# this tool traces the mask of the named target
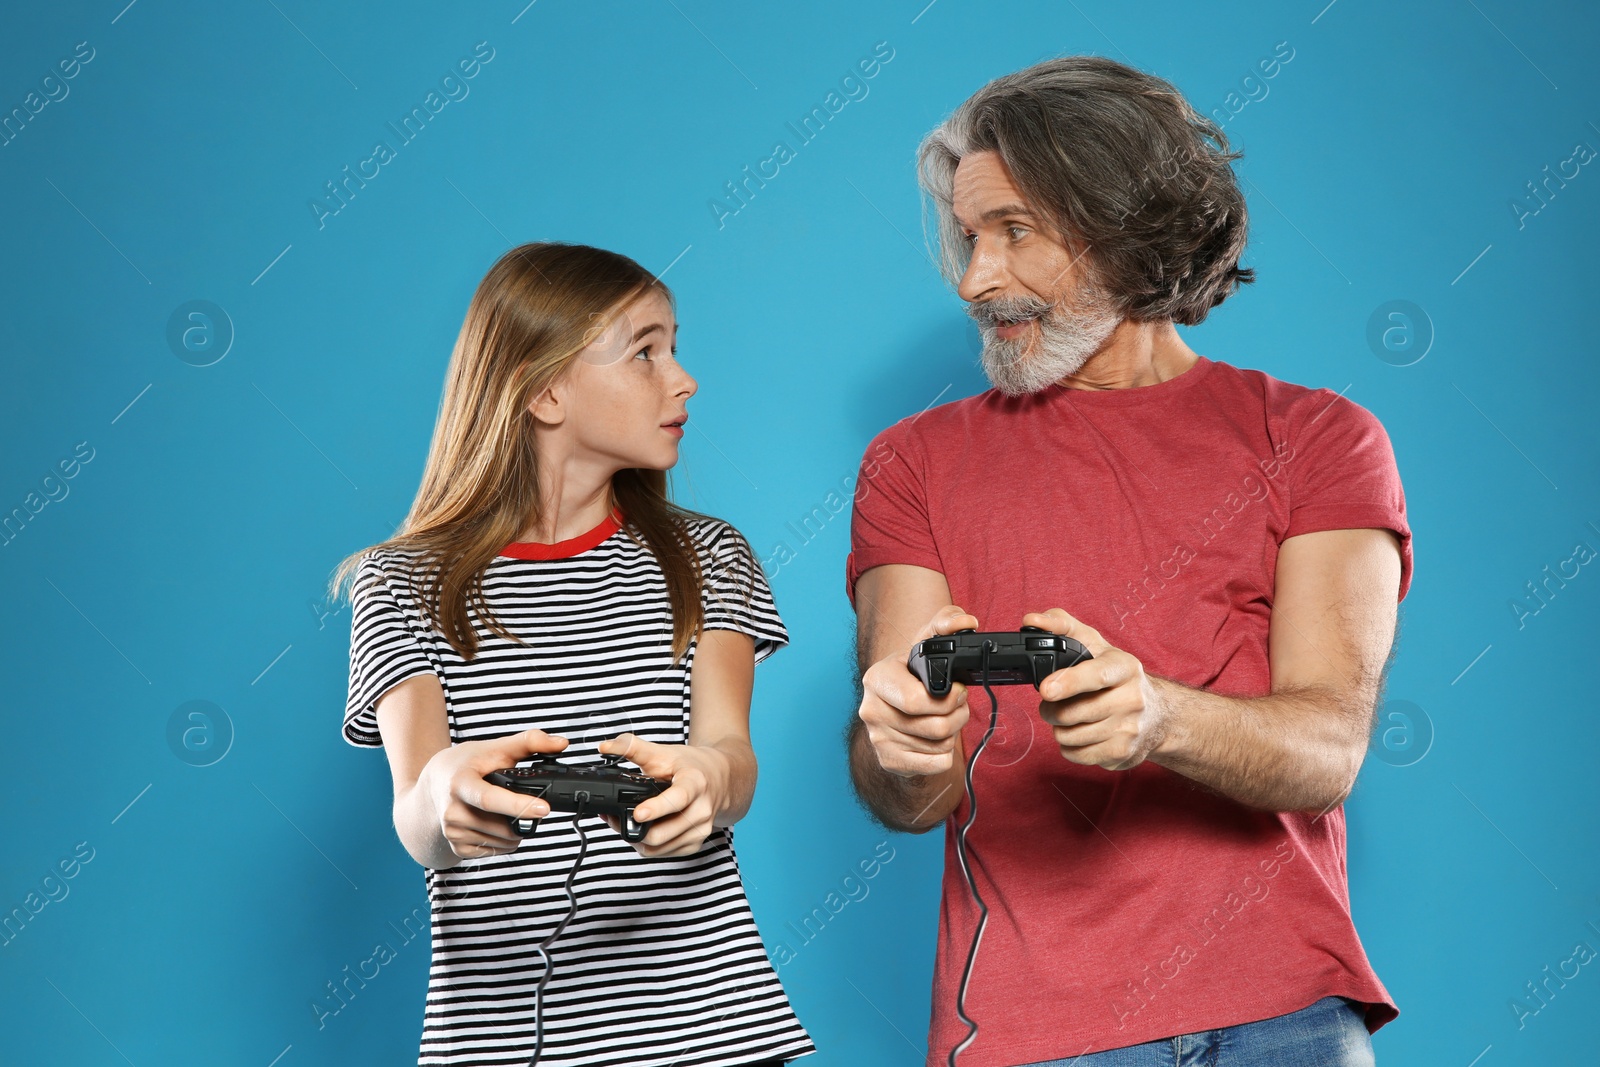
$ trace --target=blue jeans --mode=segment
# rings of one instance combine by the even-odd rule
[[[1364,1020],[1365,1006],[1346,998],[1330,996],[1298,1011],[1268,1019],[1204,1032],[1184,1035],[1086,1055],[1031,1064],[1025,1067],[1372,1067],[1375,1058]]]

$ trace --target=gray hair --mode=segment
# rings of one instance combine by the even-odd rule
[[[1124,316],[1135,321],[1171,320],[1184,325],[1198,324],[1242,283],[1254,282],[1254,270],[1238,267],[1247,238],[1247,208],[1230,163],[1243,154],[1231,151],[1220,127],[1194,110],[1171,83],[1100,56],[1062,56],[993,80],[968,99],[922,141],[918,151],[918,180],[935,207],[939,268],[954,286],[965,272],[971,252],[952,210],[954,172],[961,158],[972,152],[997,151],[1019,190],[1071,248],[1086,244],[1091,278],[1104,287]]]

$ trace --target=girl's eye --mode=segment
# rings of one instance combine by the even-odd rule
[[[642,356],[646,356],[648,361],[649,346],[647,346],[635,354],[635,358]]]

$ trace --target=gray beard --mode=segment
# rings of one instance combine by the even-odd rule
[[[1057,318],[1051,313],[1034,320],[1037,339],[1027,334],[1005,341],[995,336],[994,327],[979,324],[978,331],[984,341],[981,363],[990,384],[1008,397],[1021,397],[1053,385],[1070,374],[1077,374],[1105,341],[1123,318],[1113,312]]]
[[[998,338],[994,327],[979,318],[978,325],[983,344],[980,362],[988,380],[1002,394],[1012,397],[1035,393],[1079,371],[1121,321],[1122,316],[1106,305],[1089,300],[1083,309],[1064,313],[1053,307],[1034,321],[1036,337],[1026,334],[1008,341]]]

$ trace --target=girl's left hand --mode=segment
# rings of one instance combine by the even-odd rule
[[[652,858],[690,855],[698,852],[713,829],[718,815],[726,805],[730,776],[728,757],[715,749],[690,745],[663,744],[644,740],[629,732],[597,745],[600,753],[621,756],[638,765],[647,776],[672,782],[663,792],[637,805],[633,816],[638,823],[654,822],[643,839],[632,845],[641,855]],[[609,825],[620,832],[620,822],[611,816],[602,816]]]

